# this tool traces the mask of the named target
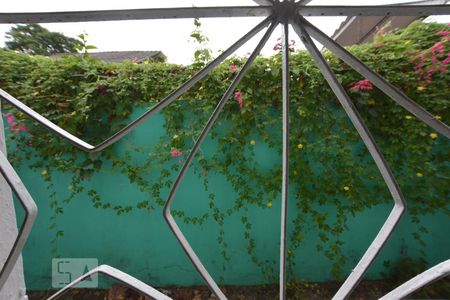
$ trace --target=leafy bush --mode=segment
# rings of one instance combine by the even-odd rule
[[[341,235],[345,230],[348,217],[380,203],[392,203],[387,189],[357,134],[343,113],[338,102],[307,53],[298,50],[291,58],[291,182],[297,208],[292,210],[293,226],[289,253],[290,267],[294,266],[295,251],[304,240],[307,222],[319,230],[320,242],[316,247],[335,263],[334,273],[337,277],[347,258],[340,250],[343,243]],[[51,187],[53,171],[59,170],[73,175],[72,194],[83,193],[92,200],[94,207],[110,209],[119,214],[139,209],[146,209],[166,203],[160,190],[172,184],[172,176],[181,166],[173,157],[185,158],[191,145],[245,58],[232,57],[164,111],[167,134],[151,151],[152,155],[136,166],[125,157],[117,157],[109,148],[96,158],[85,154],[39,126],[35,126],[20,112],[10,110],[13,124],[28,123],[26,134],[13,129],[10,137],[15,140],[18,149],[11,158],[14,162],[34,155],[39,160],[29,167],[41,170]],[[135,106],[152,106],[199,69],[196,65],[184,67],[160,63],[142,64],[109,64],[86,57],[65,57],[57,60],[0,50],[0,87],[65,129],[96,144],[125,125]],[[252,260],[264,269],[266,264],[252,254],[256,243],[251,234],[251,223],[245,211],[253,206],[271,209],[273,201],[278,201],[281,184],[281,165],[268,166],[257,158],[255,149],[261,145],[281,154],[281,73],[281,54],[267,58],[258,58],[225,108],[219,123],[210,135],[217,144],[217,151],[209,156],[199,154],[193,166],[208,188],[208,174],[217,173],[225,175],[238,196],[231,208],[225,211],[219,208],[211,191],[209,215],[189,216],[181,211],[173,212],[187,223],[201,223],[211,217],[223,227],[224,220],[232,214],[241,213]],[[440,211],[448,212],[448,140],[438,135],[331,54],[326,52],[326,57],[372,131],[406,196],[413,221],[419,224],[419,216]],[[374,43],[350,47],[350,51],[432,113],[444,121],[450,121],[449,60],[449,26],[416,22],[404,30],[378,35]],[[85,191],[81,184],[101,168],[105,160],[110,161],[143,191],[147,191],[152,200],[114,206],[101,199],[95,190]],[[157,172],[159,180],[150,182],[139,175],[145,172]],[[51,203],[56,215],[62,211],[62,202],[54,197]],[[325,205],[335,207],[336,215],[330,216],[319,208]],[[224,227],[218,240],[224,247],[223,256],[227,259]],[[417,241],[425,229],[418,225]],[[136,153],[144,151],[136,145]]]

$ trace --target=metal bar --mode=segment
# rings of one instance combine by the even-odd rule
[[[25,212],[24,220],[19,230],[17,237],[7,258],[0,272],[0,290],[2,289],[13,269],[18,259],[31,231],[38,212],[37,206],[28,191],[2,151],[0,151],[0,172],[16,195]]]
[[[382,91],[407,110],[435,130],[450,139],[450,128],[444,123],[440,121],[433,115],[409,98],[407,95],[391,84],[359,60],[344,48],[334,41],[319,29],[303,18],[301,21],[304,27],[309,34],[340,58],[351,67],[363,76],[369,80]]]
[[[264,28],[270,24],[272,18],[268,17],[247,33],[220,55],[182,85],[134,121],[107,139],[96,146],[93,146],[74,136],[50,121],[1,89],[0,90],[0,97],[45,127],[68,141],[82,150],[88,152],[99,152],[121,139],[149,118],[169,105],[185,92],[206,76],[217,66],[221,63],[229,56]]]
[[[151,297],[151,299],[162,300],[171,300],[173,299],[165,295],[141,281],[119,270],[107,265],[101,265],[79,277],[47,299],[47,300],[51,300],[56,299],[60,297],[70,289],[74,287],[81,282],[89,277],[93,276],[97,274],[101,274],[105,275],[110,278],[118,281],[139,292],[148,297]]]
[[[311,2],[313,0],[301,0],[296,3],[297,4],[301,6],[305,6]]]
[[[15,13],[0,13],[0,24],[31,23],[53,23],[76,22],[107,21],[155,19],[196,18],[247,17],[257,17],[268,16],[273,13],[273,8],[271,4],[270,6],[245,6],[223,7],[194,7],[172,8],[139,9],[119,10],[89,11],[57,12]],[[415,16],[446,15],[450,14],[450,5],[413,5],[409,6],[401,5],[369,6],[311,6],[299,5],[299,13],[303,16]]]
[[[384,6],[299,6],[299,14],[305,17],[312,16],[419,16],[442,15],[450,15],[450,5],[413,5],[409,6],[403,5],[393,5],[389,6]]]
[[[274,1],[272,0],[253,0],[253,2],[257,3],[257,4],[262,6],[267,5],[265,6],[273,5]]]
[[[376,258],[394,232],[406,210],[406,202],[403,204],[396,203],[390,213],[382,227],[360,260],[346,280],[331,300],[336,300],[347,299],[349,296],[359,284],[365,274],[369,269]]]
[[[415,291],[425,286],[426,285],[450,275],[450,259],[443,262],[416,276],[410,280],[398,287],[394,290],[378,300],[397,300],[405,298]]]
[[[300,38],[311,55],[344,109],[355,128],[358,132],[377,166],[394,200],[394,207],[377,235],[355,268],[336,294],[332,299],[346,299],[358,284],[377,256],[397,226],[406,208],[406,203],[399,187],[389,167],[377,145],[369,130],[363,121],[356,108],[335,75],[314,43],[309,35],[303,27],[299,19],[293,23],[294,30],[299,34]]]
[[[203,265],[201,261],[178,226],[171,213],[171,205],[181,182],[185,176],[189,167],[205,138],[219,116],[223,108],[239,83],[255,59],[257,57],[271,35],[273,31],[278,24],[278,22],[274,21],[269,28],[248,59],[219,102],[194,145],[177,178],[173,186],[172,187],[163,211],[164,217],[174,235],[187,255],[210,289],[218,299],[223,300],[227,299],[211,276]]]
[[[260,17],[272,15],[272,5],[269,6],[242,6],[208,7],[192,7],[170,8],[136,9],[112,10],[84,11],[55,12],[5,13],[0,13],[0,24],[31,23],[53,23],[76,22],[107,21],[132,20],[166,19],[187,18],[207,18],[230,17]]]
[[[289,82],[290,78],[289,71],[289,23],[285,22],[283,25],[282,60],[282,88],[283,96],[282,94],[283,102],[283,148],[282,171],[282,184],[281,219],[280,248],[280,258],[279,299],[284,300],[286,299],[286,241],[288,206],[289,178]]]
[[[66,131],[47,119],[6,92],[0,88],[0,97],[7,101],[10,104],[27,115],[35,121],[39,123],[45,127],[84,151],[89,152],[94,151],[95,147],[87,143]]]

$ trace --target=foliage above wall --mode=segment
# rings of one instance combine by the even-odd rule
[[[76,53],[78,49],[82,46],[82,41],[69,37],[57,32],[52,32],[43,27],[38,24],[29,24],[25,25],[16,25],[8,32],[6,34],[7,41],[5,43],[7,49],[24,53],[49,56],[53,54],[66,53]]]
[[[338,276],[346,258],[340,250],[343,242],[340,237],[346,229],[346,218],[381,203],[393,203],[379,173],[350,123],[343,114],[338,102],[307,53],[299,51],[292,54],[291,87],[291,146],[292,218],[289,259],[293,268],[295,251],[302,243],[307,230],[306,221],[320,231],[320,242],[316,247],[334,263],[333,275]],[[18,150],[10,154],[10,160],[17,163],[20,159],[36,157],[38,161],[29,167],[39,170],[51,189],[53,172],[60,171],[73,175],[73,182],[68,186],[73,195],[63,201],[54,194],[50,204],[56,216],[63,212],[64,203],[80,192],[90,198],[95,207],[111,210],[117,214],[130,213],[137,209],[151,209],[164,204],[167,196],[163,191],[172,184],[173,178],[209,115],[246,59],[235,56],[220,66],[208,77],[163,111],[167,134],[150,151],[136,145],[135,153],[146,151],[153,154],[136,166],[126,157],[118,157],[109,148],[96,158],[85,154],[39,126],[35,126],[22,113],[3,107],[11,138],[15,140]],[[185,67],[161,63],[141,64],[108,64],[88,57],[67,57],[55,60],[0,50],[0,87],[13,95],[58,125],[94,144],[109,136],[127,123],[135,106],[152,106],[201,68],[199,64]],[[223,227],[217,241],[224,246],[223,257],[227,260],[224,219],[239,212],[246,231],[245,236],[251,256],[257,242],[251,235],[252,225],[245,213],[251,205],[270,210],[274,202],[280,201],[281,179],[281,163],[268,167],[259,161],[255,153],[259,147],[267,147],[281,154],[281,55],[277,53],[269,58],[258,58],[226,106],[210,137],[218,145],[215,153],[199,154],[193,168],[209,190],[208,174],[222,174],[227,178],[238,196],[227,210],[220,209],[211,191],[209,201],[210,213],[202,216],[190,216],[181,210],[173,213],[188,223],[200,224],[210,217]],[[325,53],[327,59],[352,98],[373,133],[395,174],[409,204],[409,211],[421,234],[427,230],[420,226],[420,216],[438,211],[448,212],[449,188],[448,141],[434,132],[331,54]],[[351,52],[447,124],[450,120],[450,76],[447,68],[450,61],[450,27],[446,25],[416,23],[406,29],[387,34],[379,33],[374,43],[351,47]],[[130,182],[149,195],[148,201],[138,202],[127,201],[119,205],[112,205],[101,198],[95,190],[85,190],[81,184],[101,169],[105,161],[109,161],[129,177]],[[321,206],[335,206],[335,216],[324,213]],[[158,179],[150,182],[140,175],[154,172]],[[253,254],[252,260],[264,270],[268,267]],[[56,229],[52,227],[60,237],[64,233]],[[421,241],[419,232],[414,238]]]

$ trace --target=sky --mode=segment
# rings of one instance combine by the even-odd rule
[[[68,36],[75,37],[82,33],[88,33],[88,43],[97,47],[95,51],[158,50],[163,52],[171,63],[184,64],[191,63],[197,46],[189,37],[194,28],[193,19],[178,19],[174,20],[149,20],[97,22],[40,24],[49,30],[60,32]],[[130,0],[125,1],[97,0],[58,1],[53,0],[1,0],[0,12],[26,12],[123,9],[144,8],[206,6],[235,6],[254,5],[254,1],[248,0]],[[261,21],[264,18],[249,17],[232,19],[222,18],[202,19],[201,31],[210,39],[208,47],[216,53],[227,48]],[[346,17],[312,17],[308,20],[331,36]],[[360,5],[362,0],[313,0],[309,5]],[[277,28],[262,52],[263,56],[274,54],[273,48],[281,34],[281,28]],[[263,33],[260,33],[235,53],[238,55],[244,55],[253,50]],[[405,2],[409,0],[365,0],[364,3],[368,5],[378,5]],[[5,34],[12,26],[7,24],[0,24],[0,47],[4,46]],[[450,21],[449,17],[433,18],[444,23]],[[299,40],[291,29],[291,36],[299,46]]]

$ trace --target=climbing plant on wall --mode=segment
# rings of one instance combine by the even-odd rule
[[[25,159],[34,158],[31,168],[39,171],[52,191],[55,172],[71,174],[70,195],[62,200],[54,192],[49,204],[54,212],[50,228],[55,231],[55,242],[64,234],[57,226],[57,216],[64,212],[64,205],[80,193],[90,199],[94,207],[111,211],[118,215],[140,209],[153,209],[164,204],[166,199],[165,188],[169,187],[200,130],[235,74],[244,63],[245,58],[233,56],[177,101],[163,111],[166,133],[158,143],[149,148],[136,145],[124,156],[119,156],[109,148],[97,156],[86,154],[26,119],[23,114],[7,107],[2,108],[9,127],[9,136],[15,143],[16,150],[10,153],[10,158],[15,164]],[[320,232],[317,250],[334,262],[333,273],[337,278],[346,261],[341,234],[347,230],[346,224],[349,217],[381,203],[389,203],[389,196],[381,178],[328,86],[305,51],[292,52],[291,89],[291,176],[293,201],[296,207],[292,211],[293,222],[288,254],[291,271],[295,265],[295,253],[304,241],[309,223]],[[95,60],[89,56],[65,57],[56,60],[0,50],[0,86],[59,126],[95,144],[124,126],[136,106],[148,107],[157,102],[186,80],[198,69],[199,59],[191,66],[152,63],[139,65],[131,63],[111,64]],[[234,214],[240,216],[249,255],[268,277],[274,265],[258,258],[253,252],[258,242],[252,236],[252,221],[246,213],[250,207],[270,208],[280,197],[281,167],[263,165],[256,154],[261,146],[281,154],[281,55],[276,53],[271,57],[257,59],[226,106],[219,123],[210,134],[216,146],[215,153],[200,153],[193,165],[195,174],[203,180],[205,190],[209,192],[209,212],[202,215],[190,215],[183,211],[174,211],[175,216],[190,224],[201,224],[210,218],[220,225],[218,241],[223,247],[224,264],[228,259],[225,220]],[[411,217],[418,226],[415,237],[420,244],[426,229],[420,223],[419,216],[442,211],[448,214],[448,142],[393,102],[367,80],[358,75],[338,59],[326,52],[326,57],[344,85],[379,143],[384,155],[394,171],[409,203]],[[450,61],[450,26],[416,22],[406,29],[387,34],[380,32],[373,43],[350,47],[351,52],[443,121],[450,119],[449,65]],[[131,184],[149,195],[148,201],[125,201],[119,205],[110,203],[94,189],[86,189],[83,184],[95,173],[100,172],[107,161],[127,176]],[[232,204],[225,209],[217,203],[208,179],[211,174],[224,175],[237,195]],[[150,153],[137,164],[129,158],[143,152]],[[335,215],[323,212],[323,206],[334,207]],[[197,27],[195,38],[204,38]],[[155,174],[153,181],[141,174]]]

